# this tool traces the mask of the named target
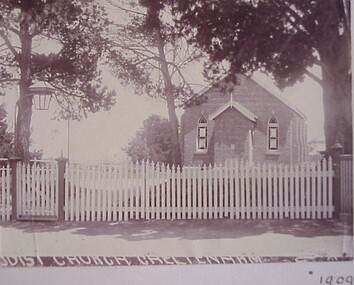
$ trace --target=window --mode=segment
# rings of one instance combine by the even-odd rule
[[[268,150],[273,150],[271,151],[278,150],[278,145],[279,131],[279,127],[277,119],[273,116],[269,119],[268,124]]]
[[[198,121],[197,134],[197,150],[200,151],[206,151],[207,149],[207,121],[205,117],[201,117]]]

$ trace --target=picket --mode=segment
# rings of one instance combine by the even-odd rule
[[[278,184],[279,190],[279,219],[283,219],[284,215],[284,200],[283,195],[284,197],[283,190],[283,175],[284,175],[283,171],[283,167],[281,164],[278,166],[279,180],[279,186]]]
[[[242,180],[241,176],[241,172],[243,172],[239,170],[240,165],[238,160],[236,160],[235,169],[234,174],[235,172],[235,205],[236,219],[238,219],[240,218],[242,206],[241,205],[241,188],[240,184]]]
[[[11,164],[7,163],[2,166],[0,166],[0,193],[1,197],[0,218],[1,221],[6,221],[10,220],[11,210],[12,210],[11,203],[11,197],[10,180],[11,172],[10,165]]]
[[[28,187],[23,186],[23,184],[27,182],[30,183],[30,177],[26,175],[26,167],[23,163],[23,165],[17,164],[17,169],[18,173],[17,174],[19,179],[17,182],[17,187],[20,187],[20,195],[25,198],[23,199],[19,199],[22,201],[18,201],[23,209],[19,209],[18,214],[19,216],[23,213],[27,213],[28,212],[30,208],[29,204],[31,200],[30,191]]]
[[[5,200],[6,202],[5,207],[6,211],[5,209],[6,220],[10,220],[10,216],[12,211],[11,200],[10,182],[10,165],[8,164],[6,168],[6,175],[5,173],[6,179],[6,185],[3,189],[3,190],[6,189],[5,192],[6,193],[5,196],[6,196]],[[4,191],[3,194],[4,196]],[[3,177],[4,179],[4,176]]]
[[[177,213],[177,219],[181,219],[182,218],[181,203],[181,173],[180,166],[177,166],[176,173],[177,171],[177,178],[176,176],[177,182],[176,188],[177,186],[176,193],[177,203],[176,207]]]
[[[218,168],[217,166],[212,169],[212,170],[214,178],[213,181],[213,196],[212,200],[213,218],[216,219],[217,217],[217,210],[218,192]]]
[[[305,172],[305,165],[301,165],[300,170],[300,204],[301,209],[300,216],[302,220],[303,218],[304,220],[306,211],[305,198],[305,181],[306,177]]]
[[[294,219],[294,170],[292,166],[289,166],[289,181],[290,179],[289,188],[289,194],[290,214],[290,218],[293,219]]]
[[[289,178],[289,172],[288,167],[289,166],[285,165],[284,170],[284,217],[288,218],[289,216],[289,182],[288,184]]]
[[[6,177],[11,174],[9,172],[8,174],[5,167],[1,167],[3,168],[0,168],[0,174],[1,190],[1,194],[0,192],[1,198],[1,213],[0,211],[1,219],[2,221],[6,220],[6,198],[6,192],[10,190],[8,189],[7,188],[6,181]]]
[[[36,168],[34,164],[32,167],[29,165],[26,174],[30,181],[28,185],[30,185],[30,190],[31,196],[30,200],[31,204],[30,209],[28,214],[36,216],[37,214],[37,208],[36,197],[37,191],[35,191],[36,187],[36,179],[37,177]]]
[[[306,218],[309,219],[311,218],[311,207],[310,192],[311,194],[310,188],[311,176],[310,169],[310,165],[308,161],[306,164]]]
[[[298,219],[300,218],[300,199],[299,176],[299,165],[295,165],[295,204],[295,218]]]
[[[243,219],[245,218],[245,185],[244,187],[245,183],[244,172],[245,168],[244,167],[243,160],[241,160],[240,165],[239,172],[240,170],[240,218]]]
[[[78,174],[78,178],[79,182],[78,181],[79,187],[79,199],[80,203],[78,203],[79,207],[79,220],[84,221],[85,219],[85,203],[87,191],[85,191],[85,169],[86,165],[85,164],[79,166]]]
[[[328,162],[328,167],[327,165],[328,173],[328,197],[329,197],[328,201],[329,209],[328,213],[328,217],[331,218],[333,217],[333,209],[332,211],[333,205],[333,179],[332,181],[333,174],[333,170],[332,159],[333,158],[329,157]],[[351,174],[352,176],[352,173]]]
[[[52,167],[48,165],[46,170],[44,178],[45,182],[45,187],[46,197],[45,199],[46,203],[45,212],[46,214],[50,213],[51,207],[50,199],[51,195],[50,182],[50,177],[51,171],[53,174]]]
[[[244,170],[245,172],[245,179],[243,182],[243,183],[245,186],[245,204],[246,218],[249,219],[251,218],[250,203],[250,196],[251,192],[249,170],[250,168],[249,163],[250,162],[246,161]]]
[[[312,211],[311,218],[314,219],[316,218],[316,205],[317,207],[316,200],[316,176],[314,175],[316,168],[314,163],[311,163],[311,167],[310,168],[312,173],[311,182],[311,207]]]
[[[326,162],[324,159],[322,162],[323,179],[322,177],[323,185],[322,183],[323,191],[323,218],[327,218],[328,207],[327,204],[327,197],[328,193],[327,188],[327,175],[326,166]]]
[[[200,210],[200,218],[202,218],[207,219],[208,199],[208,182],[207,178],[208,170],[207,166],[204,163],[202,174],[203,172],[203,176],[201,179],[203,183],[203,186],[201,182],[200,185],[201,186],[203,190],[202,189],[201,195],[203,195],[204,196],[199,198],[204,200],[201,201],[202,205],[201,206],[202,210]],[[202,214],[201,214],[203,211],[203,217]]]
[[[273,199],[272,186],[273,174],[271,165],[269,163],[267,171],[268,173],[268,186],[267,191],[268,196],[267,205],[268,213],[267,217],[268,219],[272,219]]]
[[[317,173],[316,171],[317,177],[317,218],[321,218],[322,206],[322,200],[321,177],[321,165],[319,161],[316,166],[317,168]]]
[[[135,165],[130,164],[129,167],[131,169],[129,175],[129,180],[128,178],[129,184],[129,190],[128,190],[130,195],[129,196],[129,219],[133,219],[134,215],[134,211],[136,204],[135,197],[136,199],[137,192],[136,194],[137,182],[137,169]]]
[[[145,192],[146,182],[145,178],[146,162],[142,162],[140,166],[140,187],[139,191],[140,195],[139,203],[140,211],[140,217],[141,219],[145,219]],[[117,191],[113,192],[116,193],[116,192]],[[113,200],[116,201],[116,200],[117,199]]]
[[[213,197],[212,192],[213,186],[212,179],[213,175],[212,173],[212,169],[211,165],[209,165],[208,170],[208,189],[207,187],[208,193],[208,218],[211,219],[212,217],[212,206]]]
[[[192,217],[192,197],[191,199],[192,193],[192,170],[191,168],[187,168],[187,203],[187,219],[191,219]]]
[[[278,178],[277,167],[275,163],[273,166],[273,187],[272,192],[273,190],[274,207],[273,205],[274,212],[273,214],[275,219],[278,219]]]
[[[251,195],[251,204],[252,218],[255,219],[256,217],[256,210],[257,206],[256,201],[256,183],[255,185],[256,177],[255,166],[252,162],[251,167],[251,186],[252,190]]]
[[[196,218],[201,219],[202,217],[202,187],[203,173],[204,169],[200,167],[196,169],[197,184],[196,195],[196,217]]]

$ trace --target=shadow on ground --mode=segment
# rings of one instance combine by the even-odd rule
[[[271,233],[308,238],[312,237],[331,236],[353,235],[353,223],[352,218],[347,218],[345,221],[336,219],[322,220],[291,220],[287,219],[281,220],[232,220],[228,219],[214,220],[162,220],[111,222],[7,222],[0,223],[0,227],[7,228],[14,228],[27,233],[31,233],[35,232],[39,233],[44,232],[52,233],[66,231],[73,235],[96,236],[110,236],[131,241],[149,240],[165,238],[172,238],[192,240],[215,239],[221,239],[230,238],[234,239]]]

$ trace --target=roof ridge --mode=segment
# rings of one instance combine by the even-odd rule
[[[210,113],[209,118],[213,120],[224,112],[230,108],[234,108],[247,118],[252,121],[255,122],[258,118],[255,114],[246,107],[240,103],[235,101],[231,101],[224,104],[219,108],[211,114]]]
[[[253,75],[251,76],[246,75],[242,73],[236,73],[236,77],[239,76],[243,76],[251,80],[269,93],[275,97],[294,111],[304,119],[306,119],[306,116],[294,105],[285,98],[284,97],[279,91],[274,90],[264,84],[257,78]],[[227,74],[221,79],[217,81],[211,83],[203,88],[199,91],[193,96],[187,100],[187,102],[195,98],[197,98],[201,96],[205,93],[210,89],[213,88],[216,83],[224,80],[231,74]],[[184,105],[186,106],[185,102]],[[236,84],[235,87],[237,87]]]

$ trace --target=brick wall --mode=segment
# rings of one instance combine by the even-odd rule
[[[214,162],[221,162],[227,159],[232,158],[239,158],[248,159],[248,136],[249,130],[253,130],[254,126],[254,123],[248,119],[238,111],[234,108],[230,108],[214,119],[215,124],[214,131],[215,138],[214,141]]]

